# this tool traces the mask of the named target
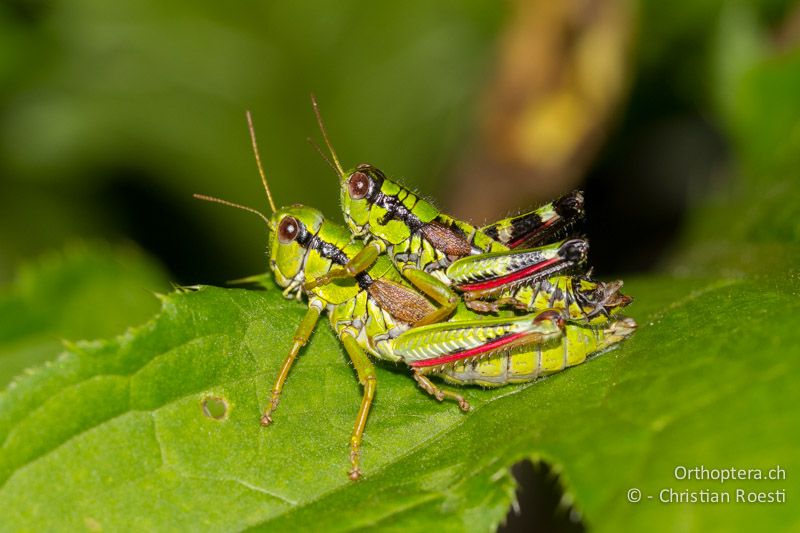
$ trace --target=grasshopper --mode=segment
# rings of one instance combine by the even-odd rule
[[[320,129],[333,161],[329,163],[339,177],[341,203],[346,222],[352,233],[366,242],[364,249],[346,264],[311,282],[311,286],[327,283],[334,279],[353,276],[367,268],[383,253],[388,253],[397,268],[413,285],[440,305],[439,312],[430,315],[429,319],[440,320],[450,315],[460,300],[454,289],[462,293],[465,304],[472,309],[482,312],[497,312],[502,305],[531,310],[552,307],[561,309],[568,318],[587,320],[603,320],[614,310],[626,305],[632,300],[619,292],[622,282],[598,283],[586,277],[570,278],[559,274],[578,268],[585,262],[589,244],[583,239],[573,239],[528,249],[520,248],[548,242],[565,231],[583,216],[583,195],[578,190],[533,211],[479,228],[441,213],[433,205],[406,188],[389,179],[375,166],[363,164],[348,173],[344,170],[328,137],[316,100],[311,98]]]
[[[493,318],[478,315],[467,309],[450,321],[417,327],[412,327],[436,310],[434,305],[399,273],[387,256],[380,256],[353,277],[313,286],[309,283],[348,263],[364,249],[364,245],[353,238],[348,229],[328,221],[315,209],[299,205],[276,209],[260,160],[251,120],[248,114],[251,137],[260,174],[272,212],[270,218],[255,209],[204,195],[194,197],[250,211],[261,217],[270,232],[270,269],[286,298],[306,297],[308,304],[305,316],[295,331],[292,344],[275,381],[269,403],[261,419],[262,426],[270,426],[290,369],[324,312],[353,364],[364,391],[350,440],[350,479],[357,480],[361,475],[360,462],[362,438],[377,385],[377,375],[370,358],[406,363],[419,387],[438,400],[454,400],[464,412],[469,410],[469,404],[461,395],[438,387],[427,377],[436,373],[452,383],[495,386],[532,380],[582,362],[590,355],[613,346],[634,332],[635,324],[630,318],[611,321],[600,327],[567,322],[559,311],[547,310],[534,314]]]

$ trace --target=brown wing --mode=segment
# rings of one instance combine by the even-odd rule
[[[431,244],[436,249],[442,252],[447,256],[460,258],[471,254],[472,248],[470,244],[461,232],[437,222],[431,222],[424,225],[421,230],[424,236]]]
[[[435,310],[434,306],[423,296],[413,290],[398,284],[384,280],[374,280],[367,290],[370,296],[374,298],[380,306],[398,320],[411,324],[415,323]]]

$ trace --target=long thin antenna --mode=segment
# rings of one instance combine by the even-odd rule
[[[345,174],[344,170],[332,145],[329,138],[323,121],[321,115],[317,101],[315,96],[312,93],[311,97],[313,109],[317,119],[318,124],[325,142],[334,162],[340,177],[344,178]]]
[[[269,204],[273,214],[277,210],[275,206],[262,164],[257,144],[256,136],[250,111],[246,111],[246,115],[251,142],[262,183],[266,192]]]
[[[320,156],[337,175],[339,175],[337,169],[328,157],[324,153],[319,146],[314,140],[309,137],[307,140]]]
[[[192,197],[205,201],[217,203],[231,207],[237,208],[243,210],[253,213],[257,215],[265,222],[268,227],[270,227],[270,222],[268,218],[262,213],[256,209],[245,206],[232,202],[214,197],[194,193]]]

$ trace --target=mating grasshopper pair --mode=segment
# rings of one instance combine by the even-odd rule
[[[434,374],[452,383],[492,386],[529,381],[583,362],[587,356],[610,347],[629,336],[637,326],[631,319],[616,316],[616,311],[631,301],[619,293],[620,283],[604,284],[586,278],[557,275],[584,262],[586,242],[575,239],[521,251],[512,246],[546,242],[580,215],[583,199],[576,193],[536,211],[478,229],[440,214],[434,207],[388,179],[374,167],[362,165],[349,174],[342,169],[320,119],[319,123],[341,179],[342,203],[349,229],[326,220],[319,211],[306,206],[275,207],[259,156],[253,126],[248,113],[248,123],[259,171],[272,212],[270,219],[255,209],[197,194],[198,198],[237,207],[259,214],[270,230],[270,269],[287,297],[308,298],[308,309],[293,338],[293,342],[274,385],[270,402],[262,417],[262,425],[270,424],[292,364],[312,333],[323,311],[352,361],[364,391],[350,442],[350,479],[359,479],[362,436],[377,385],[377,375],[369,357],[407,364],[420,387],[438,400],[455,400],[464,412],[470,405],[461,395],[440,388],[427,377]],[[478,312],[496,311],[505,306],[530,312],[494,318]],[[465,309],[449,319],[462,297],[453,288],[464,294]]]

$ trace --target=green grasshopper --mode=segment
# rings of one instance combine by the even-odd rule
[[[465,308],[456,320],[419,327],[411,327],[436,310],[430,301],[403,278],[386,255],[377,257],[373,264],[350,278],[310,287],[308,282],[325,276],[336,266],[343,266],[363,251],[364,245],[353,238],[348,229],[325,220],[319,210],[299,205],[276,209],[262,168],[249,115],[248,119],[260,174],[272,212],[271,219],[255,209],[199,194],[194,197],[247,210],[261,216],[271,232],[269,264],[275,279],[287,298],[306,296],[309,308],[294,335],[292,345],[275,382],[269,404],[261,419],[262,426],[271,424],[288,374],[300,350],[307,342],[323,311],[327,312],[331,326],[351,360],[364,390],[350,442],[350,478],[356,480],[361,476],[360,461],[362,439],[368,415],[377,388],[377,375],[369,357],[407,364],[419,386],[439,401],[455,400],[463,411],[469,411],[469,404],[460,394],[438,388],[427,376],[437,374],[454,383],[493,386],[532,380],[582,362],[588,355],[607,349],[630,335],[636,326],[631,319],[619,319],[600,327],[570,323],[558,311],[546,310],[537,314],[494,318],[477,315]]]
[[[312,282],[312,286],[324,284],[334,279],[353,276],[367,268],[384,252],[388,253],[397,268],[413,285],[440,305],[440,311],[428,318],[438,321],[450,315],[460,300],[453,288],[462,293],[466,306],[481,312],[497,312],[502,305],[529,310],[551,307],[561,309],[568,318],[587,320],[605,320],[609,313],[628,304],[631,299],[619,292],[622,282],[607,284],[596,282],[586,277],[575,278],[557,275],[578,267],[585,261],[589,243],[578,238],[530,249],[519,248],[548,242],[583,216],[583,196],[578,190],[536,210],[479,228],[441,213],[433,205],[406,188],[389,179],[379,169],[363,163],[350,172],[345,172],[328,137],[316,100],[311,98],[321,132],[333,160],[330,165],[339,176],[342,210],[352,234],[366,241],[364,249],[345,265]]]

